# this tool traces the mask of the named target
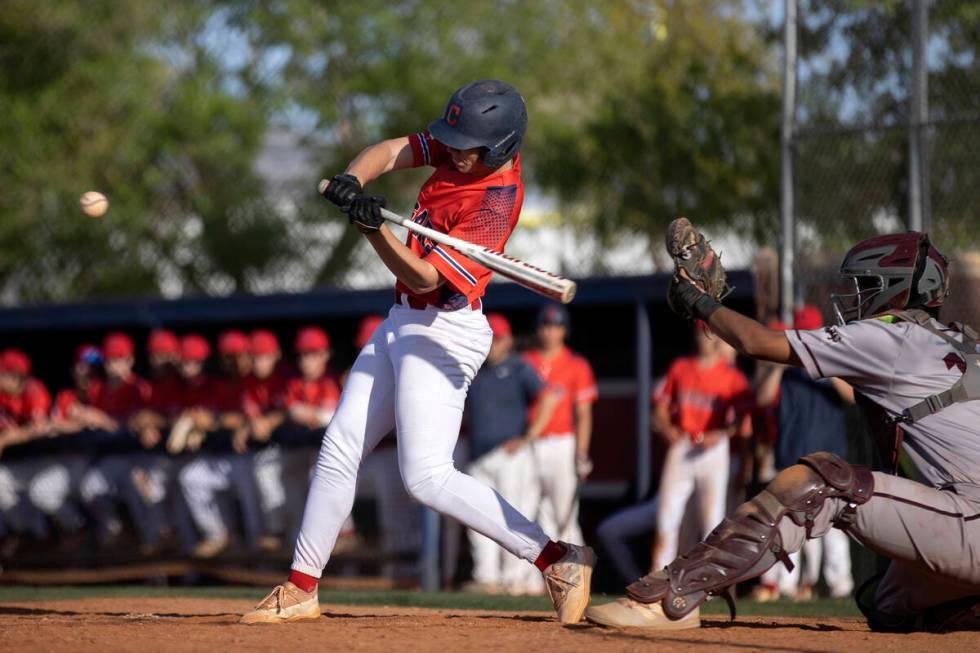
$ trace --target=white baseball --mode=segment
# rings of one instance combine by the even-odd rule
[[[89,217],[96,218],[103,216],[107,211],[109,204],[107,197],[102,193],[95,191],[90,191],[83,194],[80,199],[80,206],[83,213]]]

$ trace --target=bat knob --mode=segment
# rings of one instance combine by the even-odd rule
[[[324,193],[330,182],[328,179],[321,179],[317,187],[318,191],[321,195]]]

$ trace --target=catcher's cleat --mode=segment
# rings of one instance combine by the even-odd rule
[[[592,573],[596,558],[593,550],[587,546],[580,546],[562,542],[567,551],[566,555],[560,560],[547,567],[543,572],[546,588],[554,604],[559,620],[563,624],[573,624],[579,622],[589,602]]]
[[[834,454],[819,452],[802,457],[798,464],[783,470],[759,495],[742,505],[711,532],[707,538],[663,569],[644,576],[627,587],[627,595],[638,602],[650,604],[659,603],[668,617],[679,619],[689,614],[712,595],[724,598],[734,620],[735,606],[731,591],[737,583],[759,576],[780,560],[790,571],[794,568],[782,544],[778,524],[785,518],[808,533],[815,517],[829,498],[843,499],[843,507],[836,517],[836,523],[841,529],[854,522],[856,509],[872,497],[874,481],[871,472],[863,467],[849,464]]]
[[[700,610],[696,609],[679,619],[668,618],[659,604],[646,604],[627,598],[622,598],[613,602],[598,606],[590,606],[585,613],[585,618],[589,621],[599,625],[611,627],[632,627],[662,630],[678,630],[700,628]]]
[[[318,619],[321,614],[316,587],[311,593],[304,592],[289,581],[275,587],[272,592],[259,602],[253,610],[243,615],[239,623],[248,624],[268,623],[273,624],[312,620]]]

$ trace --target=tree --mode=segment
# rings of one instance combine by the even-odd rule
[[[259,98],[238,93],[224,83],[220,59],[204,42],[211,8],[193,3],[176,3],[165,12],[150,3],[41,3],[13,0],[0,13],[0,156],[4,192],[0,194],[0,283],[7,300],[30,301],[154,293],[169,285],[176,292],[246,290],[250,274],[268,268],[276,258],[290,255],[252,169],[269,114]],[[90,189],[102,189],[110,196],[111,210],[101,221],[82,218],[77,205],[79,194]]]
[[[908,169],[909,105],[912,82],[912,19],[909,1],[873,3],[859,0],[836,0],[832,2],[800,2],[800,28],[801,82],[797,163],[799,219],[805,229],[807,245],[838,250],[857,240],[885,230],[902,229],[908,216]],[[930,231],[940,247],[949,250],[976,245],[977,195],[980,173],[973,162],[980,138],[976,123],[980,122],[980,9],[970,0],[940,0],[929,3],[928,53],[930,124],[927,133],[932,226]]]
[[[777,203],[778,77],[765,34],[741,13],[744,2],[595,3],[584,1],[433,3],[424,1],[329,3],[296,0],[271,4],[230,0],[226,3],[231,23],[246,34],[254,50],[282,57],[280,82],[291,102],[315,117],[317,129],[329,134],[320,152],[323,174],[336,173],[360,149],[378,138],[417,131],[443,112],[445,100],[458,85],[483,77],[499,77],[517,85],[529,102],[530,126],[523,153],[526,175],[559,198],[565,218],[608,237],[622,232],[660,235],[663,224],[685,211],[703,222],[733,222],[759,236],[768,230],[749,218],[771,218]],[[420,176],[384,178],[377,187],[398,206],[410,206]]]

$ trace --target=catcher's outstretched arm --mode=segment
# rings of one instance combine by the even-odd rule
[[[753,319],[723,306],[712,312],[707,321],[714,332],[743,355],[758,359],[787,365],[802,366],[802,362],[788,342],[786,332],[770,329]]]

